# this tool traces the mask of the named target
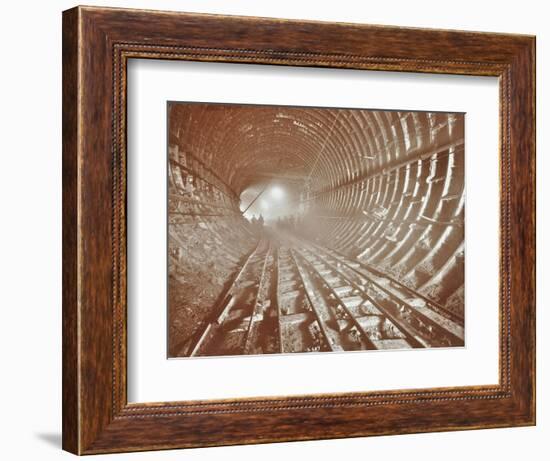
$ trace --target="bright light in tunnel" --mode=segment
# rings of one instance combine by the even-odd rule
[[[249,187],[242,192],[240,196],[240,209],[246,219],[251,220],[261,216],[267,225],[274,222],[278,219],[291,215],[297,211],[295,198],[295,191],[292,186],[285,183],[271,183],[260,182]]]
[[[271,189],[270,193],[271,197],[278,200],[283,198],[285,194],[284,190],[281,187],[277,186],[273,186]]]

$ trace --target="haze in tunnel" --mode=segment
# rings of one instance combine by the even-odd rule
[[[295,185],[291,184],[265,182],[249,187],[240,194],[240,209],[246,219],[258,218],[262,216],[266,223],[273,223],[282,218],[295,214],[297,210],[299,195],[299,190]]]
[[[169,103],[169,356],[223,355],[426,347],[464,345],[464,114],[323,108],[187,103]]]

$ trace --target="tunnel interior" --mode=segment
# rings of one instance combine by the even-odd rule
[[[266,291],[277,291],[277,264],[283,265],[303,245],[312,245],[372,273],[376,283],[399,284],[412,295],[438,306],[463,327],[464,309],[464,114],[455,113],[270,106],[170,102],[168,108],[168,159],[169,357],[191,355],[192,349],[207,327],[220,324],[215,319],[228,301],[227,292],[242,274],[244,262],[257,250],[262,240],[285,241],[285,249],[273,250],[264,266],[271,278]],[[265,294],[263,304],[274,305],[280,293]],[[297,272],[306,288],[311,274],[302,273],[298,263]],[[255,317],[252,313],[247,318],[249,330]],[[286,308],[279,306],[277,315],[284,316]]]

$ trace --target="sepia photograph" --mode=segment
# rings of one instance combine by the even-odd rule
[[[464,347],[465,170],[464,159],[465,113],[370,109],[252,105],[169,101],[167,105],[168,206],[168,358],[190,357]]]

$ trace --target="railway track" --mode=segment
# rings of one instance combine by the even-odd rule
[[[278,339],[275,331],[277,327],[277,308],[271,304],[271,296],[274,265],[274,250],[269,240],[261,239],[255,249],[248,257],[231,284],[218,308],[216,317],[206,325],[188,355],[193,356],[201,355],[210,356],[252,354],[278,352]]]
[[[325,248],[315,245],[315,247],[320,249],[337,260],[348,265],[367,277],[374,278],[382,278],[388,280],[392,291],[404,299],[414,300],[417,305],[426,305],[429,309],[454,322],[460,325],[464,323],[464,317],[450,310],[419,292],[416,292],[409,287],[393,277],[386,274],[372,266],[355,261],[351,261],[344,256],[331,249]]]
[[[248,257],[230,285],[215,315],[202,330],[187,354],[191,356],[213,356],[255,354],[418,348],[464,346],[463,322],[452,313],[397,281],[375,270],[343,256],[332,250],[289,237],[279,238],[272,237],[260,240],[256,248]]]
[[[316,299],[314,291],[311,287],[310,275],[297,263],[292,250],[287,247],[279,246],[278,253],[278,276],[277,299],[279,326],[279,334],[280,352],[284,353],[297,352],[315,352],[340,350],[326,326],[328,308]]]
[[[338,304],[337,309],[351,314],[363,328],[377,349],[464,346],[464,330],[459,319],[453,314],[430,302],[425,298],[395,280],[373,271],[330,250],[317,246],[301,246],[300,253],[304,259],[318,275],[319,282],[328,287]]]

